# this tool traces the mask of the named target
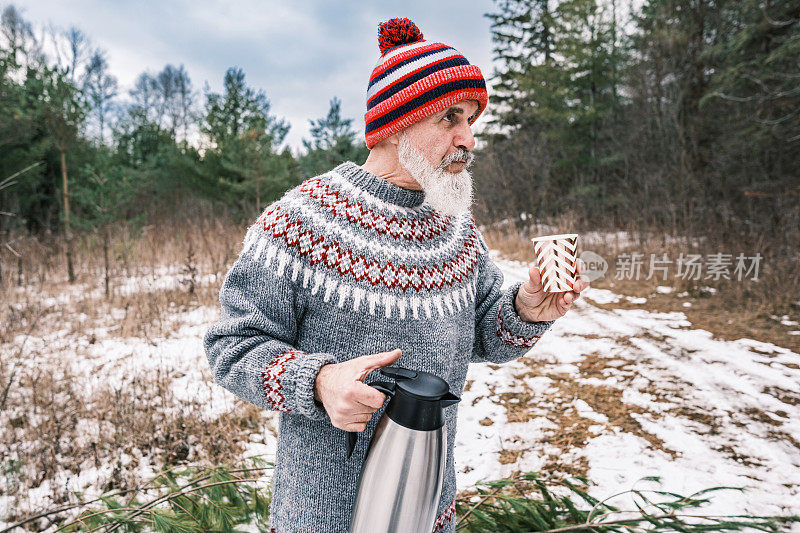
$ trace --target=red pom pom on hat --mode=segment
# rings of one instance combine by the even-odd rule
[[[381,54],[396,46],[417,42],[423,40],[423,35],[415,24],[409,18],[394,18],[379,24],[378,37],[378,41]]]

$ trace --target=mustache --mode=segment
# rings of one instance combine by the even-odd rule
[[[474,160],[475,157],[473,153],[467,150],[459,148],[457,151],[445,157],[439,167],[440,170],[444,170],[449,164],[456,162],[466,162],[466,168],[469,168]]]

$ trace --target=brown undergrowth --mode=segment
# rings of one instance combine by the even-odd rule
[[[136,376],[119,384],[103,386],[89,394],[81,388],[81,380],[65,366],[61,368],[18,367],[13,391],[9,396],[6,427],[0,433],[0,446],[3,450],[3,482],[0,486],[0,494],[23,498],[28,492],[23,488],[35,488],[49,481],[49,495],[55,504],[71,502],[69,482],[55,483],[55,474],[66,471],[75,476],[95,468],[102,481],[101,490],[127,489],[141,482],[140,467],[157,469],[175,465],[192,464],[209,466],[240,459],[244,443],[270,429],[260,409],[248,403],[237,401],[237,406],[228,414],[211,419],[204,417],[202,407],[174,398],[172,383],[175,377],[166,372],[151,376]],[[27,507],[17,501],[9,507],[10,515],[4,517],[8,522],[23,518],[13,511]]]
[[[196,220],[191,232],[162,223],[144,228],[137,236],[121,228],[111,238],[107,271],[101,242],[94,233],[76,238],[75,267],[77,278],[71,285],[67,280],[60,242],[30,237],[12,239],[12,247],[19,260],[5,248],[0,255],[2,266],[0,320],[0,340],[4,353],[0,361],[0,496],[12,496],[2,518],[12,522],[29,513],[28,491],[37,487],[56,505],[74,501],[72,476],[97,476],[99,490],[125,489],[139,482],[148,471],[182,464],[213,465],[239,461],[246,442],[264,442],[264,432],[276,432],[262,409],[235,398],[231,411],[209,419],[203,406],[173,394],[175,375],[167,366],[156,373],[126,376],[116,383],[95,382],[91,391],[85,385],[85,377],[74,375],[72,363],[83,357],[87,346],[113,339],[138,339],[155,346],[176,335],[183,324],[179,315],[201,308],[216,307],[220,284],[241,246],[246,228],[212,219]],[[91,373],[102,378],[104,370],[98,366],[91,369]],[[215,387],[209,373],[206,385]]]

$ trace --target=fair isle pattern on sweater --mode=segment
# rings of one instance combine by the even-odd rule
[[[400,347],[402,354],[395,366],[430,372],[445,380],[454,394],[461,396],[470,362],[506,363],[525,354],[554,322],[522,322],[513,305],[519,282],[502,290],[503,279],[470,215],[444,217],[425,204],[423,192],[400,188],[348,161],[324,174],[304,181],[266,209],[247,230],[239,256],[225,277],[220,290],[221,315],[204,336],[204,344],[214,381],[247,402],[279,413],[279,428],[272,480],[269,528],[276,533],[347,532],[356,498],[359,475],[373,434],[386,406],[376,411],[359,438],[351,458],[347,458],[345,432],[333,426],[323,405],[314,400],[315,379],[322,366]],[[445,474],[433,532],[454,533],[456,485],[454,451],[459,404],[444,409],[447,443]],[[367,384],[383,377],[375,371],[364,378]]]
[[[444,512],[437,517],[435,521],[434,526],[432,533],[436,533],[443,530],[446,524],[452,521],[455,514],[455,499],[447,508],[446,508]]]
[[[479,236],[473,220],[464,216],[456,223],[426,207],[419,210],[420,217],[402,220],[393,213],[378,210],[385,207],[378,198],[348,199],[345,188],[333,188],[344,179],[334,174],[326,179],[314,178],[305,182],[286,198],[286,204],[275,204],[266,209],[248,233],[241,253],[254,249],[253,257],[267,268],[274,268],[278,276],[288,276],[293,283],[299,281],[315,295],[322,289],[324,303],[334,298],[339,308],[348,303],[355,312],[365,305],[371,315],[381,308],[387,318],[396,312],[404,320],[408,313],[413,320],[453,314],[472,304],[475,296],[475,280],[471,276],[479,257]],[[437,246],[423,253],[409,253],[403,258],[409,261],[399,264],[378,259],[384,249],[366,238],[345,234],[352,225],[397,239],[439,242]],[[261,232],[272,238],[270,243]]]
[[[506,327],[505,328],[502,310],[502,305],[498,306],[496,334],[506,345],[522,348],[532,348],[540,338],[539,336],[523,336],[515,334]]]
[[[294,359],[299,352],[293,349],[280,354],[262,371],[261,375],[263,383],[264,395],[271,406],[276,410],[287,412],[287,413],[292,411],[284,405],[285,396],[280,392],[283,387],[281,380],[281,376],[286,370],[286,364],[289,360]]]
[[[329,185],[324,178],[316,177],[308,180],[299,186],[300,191],[319,201],[321,207],[330,210],[336,217],[345,217],[349,223],[354,223],[368,229],[372,229],[381,234],[388,234],[396,239],[424,241],[442,234],[447,227],[448,219],[435,212],[431,212],[429,217],[421,220],[409,219],[395,213],[388,214],[373,211],[365,207],[361,201],[355,201],[342,194],[342,191]]]
[[[461,252],[456,257],[444,264],[428,266],[382,264],[350,249],[345,249],[338,241],[314,235],[313,229],[303,229],[303,223],[299,220],[289,221],[289,215],[281,212],[279,204],[266,212],[258,221],[264,231],[271,233],[273,238],[282,238],[287,247],[296,249],[300,255],[307,257],[310,266],[322,264],[330,270],[338,270],[338,276],[350,275],[357,281],[367,278],[373,287],[381,283],[392,289],[397,284],[405,293],[411,285],[417,292],[424,286],[427,290],[444,288],[445,283],[449,286],[468,277],[477,260],[477,235],[473,227]],[[271,246],[266,253],[265,264],[269,265],[278,250],[278,246]],[[292,280],[296,281],[300,262],[293,263]],[[250,243],[245,244],[246,251],[255,239],[251,239]],[[261,250],[256,250],[256,256],[260,257]],[[304,287],[308,279],[304,276]]]

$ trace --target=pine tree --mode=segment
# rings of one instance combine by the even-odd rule
[[[330,107],[327,116],[316,120],[308,120],[311,124],[311,139],[303,139],[303,145],[306,152],[300,159],[300,168],[304,176],[313,176],[327,171],[345,161],[352,161],[359,164],[365,160],[369,152],[365,144],[356,139],[357,134],[352,128],[353,119],[345,119],[341,117],[341,100],[335,97],[330,101]]]
[[[490,110],[493,119],[495,140],[510,147],[522,142],[534,143],[548,153],[547,186],[561,197],[566,192],[587,206],[605,202],[605,188],[618,158],[612,138],[612,123],[619,110],[619,72],[624,70],[624,50],[618,45],[615,4],[602,4],[597,0],[497,0],[499,12],[487,15],[491,19],[495,54],[504,66],[495,72],[494,94]],[[540,169],[534,173],[538,199],[547,194],[540,162],[532,161],[526,166]],[[530,205],[520,210],[529,210],[534,207]],[[519,197],[530,197],[527,191]]]
[[[595,194],[599,183],[600,159],[607,155],[603,143],[604,130],[614,110],[617,90],[612,75],[622,58],[614,55],[613,36],[615,23],[610,17],[610,13],[596,0],[567,0],[560,3],[557,9],[559,44],[558,51],[563,58],[566,88],[565,107],[567,128],[561,128],[560,143],[565,149],[565,159],[574,166],[575,190],[580,194]]]
[[[555,108],[555,103],[564,99],[558,96],[562,74],[554,59],[555,46],[554,21],[549,0],[496,0],[498,12],[484,15],[492,21],[491,26],[495,58],[501,61],[502,68],[494,72],[492,116],[491,123],[499,127],[499,131],[513,131],[520,128],[545,127],[549,119],[549,110]]]
[[[279,156],[278,149],[289,130],[289,123],[270,114],[270,103],[263,91],[250,88],[246,85],[244,71],[234,67],[225,73],[223,94],[207,93],[204,131],[211,145],[205,156],[209,171],[213,173],[235,198],[250,202],[259,212],[262,205],[277,198],[280,194],[296,182],[297,177],[291,161],[284,156]]]
[[[759,210],[773,213],[772,222],[783,216],[790,226],[796,226],[797,207],[800,194],[800,174],[797,170],[797,155],[800,150],[800,65],[797,59],[800,55],[800,2],[763,2],[755,0],[744,0],[723,5],[719,18],[723,30],[707,52],[707,57],[716,67],[698,107],[713,118],[716,123],[714,149],[709,158],[712,165],[722,171],[724,179],[711,180],[710,186],[716,185],[711,194],[724,197],[750,220],[757,219]],[[762,234],[767,230],[783,241],[787,236],[780,223],[757,227],[752,222],[740,226],[741,230]]]
[[[67,165],[67,150],[77,139],[79,130],[85,118],[87,107],[82,94],[69,79],[70,74],[57,67],[50,69],[45,67],[40,105],[41,105],[41,114],[44,118],[55,148],[59,152],[61,174],[63,210],[62,211],[64,236],[66,245],[68,279],[70,283],[75,282],[75,277],[73,261],[73,237],[70,225],[69,183]]]

